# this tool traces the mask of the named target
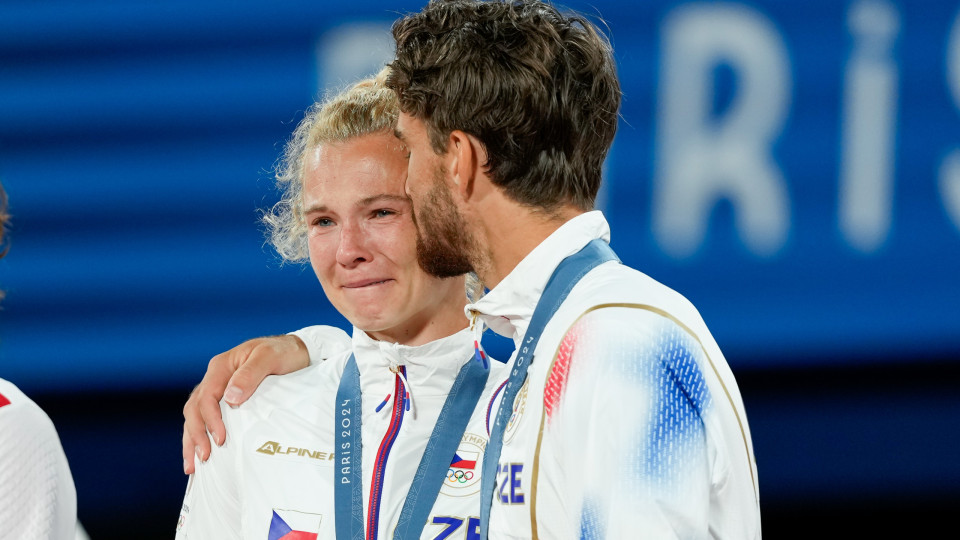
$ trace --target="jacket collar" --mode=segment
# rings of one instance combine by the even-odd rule
[[[394,375],[390,367],[407,366],[406,377],[412,387],[416,389],[417,395],[446,394],[463,364],[473,358],[473,337],[468,328],[451,335],[419,346],[409,346],[373,339],[363,331],[354,327],[352,340],[354,353],[360,373],[362,386],[366,386],[367,382],[375,384],[385,381],[393,381]]]
[[[565,258],[577,252],[591,241],[598,238],[609,242],[610,236],[609,225],[600,211],[592,211],[574,217],[562,225],[535,248],[494,288],[478,301],[465,307],[465,313],[469,319],[475,314],[490,328],[502,336],[512,338],[517,346],[524,335],[538,301],[555,269]]]

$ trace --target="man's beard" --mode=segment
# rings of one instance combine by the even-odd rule
[[[476,249],[462,217],[456,207],[444,182],[444,172],[441,166],[434,173],[433,184],[414,216],[417,227],[417,253],[419,265],[427,273],[435,277],[442,278],[459,276],[475,270],[470,260],[471,248]]]

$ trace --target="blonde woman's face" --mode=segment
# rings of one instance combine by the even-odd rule
[[[303,197],[311,264],[329,300],[349,321],[375,338],[410,344],[442,313],[450,310],[451,299],[461,301],[453,310],[463,310],[463,280],[441,280],[428,275],[417,265],[416,234],[411,203],[404,190],[407,171],[407,153],[392,134],[378,133],[354,138],[342,143],[325,144],[308,150],[305,159]]]

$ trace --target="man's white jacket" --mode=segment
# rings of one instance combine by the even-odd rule
[[[371,505],[378,539],[392,538],[407,492],[447,395],[462,365],[474,361],[473,335],[469,329],[416,348],[376,341],[355,328],[352,341],[341,331],[328,327],[312,327],[296,332],[310,348],[312,366],[289,375],[268,377],[248,401],[235,409],[220,403],[227,432],[225,445],[214,448],[207,462],[200,464],[188,483],[177,531],[177,539],[223,539],[335,538],[334,492],[334,423],[337,389],[352,347],[359,368],[362,397],[363,505],[365,521],[371,517]],[[495,409],[492,401],[507,373],[499,362],[492,362],[491,374],[447,472],[447,476],[421,538],[473,537],[478,529],[481,460],[488,436],[488,414]],[[412,408],[392,416],[401,365],[412,400]],[[379,467],[384,473],[381,493],[371,501],[372,472]],[[377,452],[392,422],[399,431],[391,447]]]
[[[514,401],[498,465],[489,532],[492,539],[534,538],[549,539],[611,538],[760,539],[757,475],[749,428],[737,384],[721,352],[696,309],[682,296],[634,269],[613,261],[597,266],[580,280],[543,330],[525,383]],[[475,304],[467,305],[467,314],[477,314],[496,332],[520,342],[548,280],[561,261],[595,239],[609,240],[609,227],[600,212],[589,212],[568,221],[526,256],[505,279]]]

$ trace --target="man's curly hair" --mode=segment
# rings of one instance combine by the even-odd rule
[[[579,14],[565,14],[545,1],[432,0],[421,12],[403,17],[392,25],[397,50],[386,85],[398,93],[401,110],[425,122],[435,152],[443,153],[450,131],[461,130],[478,138],[487,150],[489,176],[513,199],[530,207],[549,211],[569,202],[584,210],[592,210],[601,180],[601,167],[615,135],[621,94],[609,40],[591,23]]]

